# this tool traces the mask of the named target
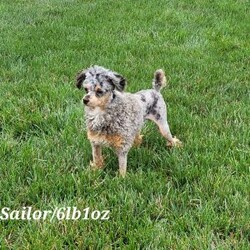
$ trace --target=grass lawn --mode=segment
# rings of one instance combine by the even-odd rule
[[[177,249],[249,249],[250,239],[250,105],[249,87],[250,23],[249,3],[245,0],[224,0],[218,1],[200,0],[192,1],[185,0],[125,1],[99,0],[12,0],[0,2],[0,207],[19,210],[30,205],[33,209],[45,210],[74,206],[82,210],[88,206],[91,210],[110,210],[110,220],[0,220],[0,249]],[[185,143],[183,148],[169,150],[154,124],[147,122],[143,130],[144,141],[141,147],[130,150],[128,161],[128,173],[125,179],[119,178],[117,157],[110,149],[105,149],[106,168],[95,172],[90,169],[91,147],[86,135],[81,100],[83,93],[74,87],[76,72],[92,64],[97,64],[119,72],[128,79],[127,91],[133,92],[151,87],[152,75],[157,68],[165,68],[170,84],[162,93],[168,104],[168,118],[172,132]]]

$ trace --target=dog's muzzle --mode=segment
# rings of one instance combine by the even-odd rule
[[[87,96],[86,95],[83,99],[83,103],[86,105],[87,105],[89,101],[89,97]]]

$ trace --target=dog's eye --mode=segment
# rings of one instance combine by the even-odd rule
[[[84,88],[85,92],[88,93],[88,89],[86,88]]]
[[[105,92],[100,89],[98,89],[97,91],[96,89],[96,95],[98,96],[100,96]]]

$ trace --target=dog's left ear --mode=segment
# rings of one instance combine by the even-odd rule
[[[76,87],[80,89],[82,86],[82,84],[86,77],[87,70],[83,70],[79,72],[76,77]]]
[[[122,75],[115,73],[113,74],[111,75],[113,76],[109,76],[108,79],[111,84],[115,87],[115,89],[121,92],[123,92],[124,89],[127,83],[125,78]]]

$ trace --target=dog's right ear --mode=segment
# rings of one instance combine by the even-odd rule
[[[88,71],[85,70],[80,71],[77,75],[76,80],[76,87],[80,89],[81,89],[83,81],[84,81],[86,77],[86,72]]]

